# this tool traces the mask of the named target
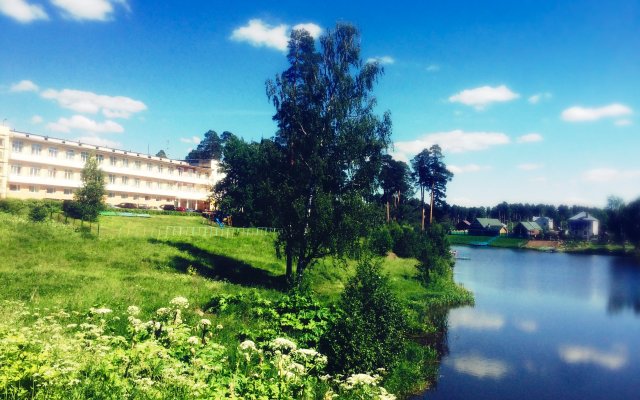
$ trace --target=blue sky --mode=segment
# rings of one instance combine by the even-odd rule
[[[407,161],[423,148],[437,142],[444,148],[446,163],[456,175],[448,188],[448,202],[463,205],[494,205],[501,201],[604,205],[608,195],[618,195],[628,201],[640,196],[640,38],[640,1],[495,1],[353,2],[248,1],[235,3],[214,1],[157,2],[126,0],[0,0],[0,120],[17,130],[102,144],[138,151],[165,149],[172,158],[183,158],[207,130],[230,131],[251,141],[272,136],[276,127],[271,118],[274,111],[265,94],[265,81],[287,67],[283,46],[291,29],[302,24],[315,35],[332,28],[338,21],[351,22],[361,30],[363,61],[377,59],[386,69],[375,90],[379,112],[392,111],[394,156]]]

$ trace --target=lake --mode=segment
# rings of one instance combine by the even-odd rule
[[[607,256],[594,256],[502,249],[456,247],[459,255],[471,259],[456,261],[455,280],[474,292],[476,306],[450,310],[448,318],[448,354],[443,357],[437,386],[416,398],[421,399],[537,399],[583,400],[588,399],[640,399],[640,268],[627,259]]]

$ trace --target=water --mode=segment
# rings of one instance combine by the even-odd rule
[[[640,399],[640,268],[626,259],[614,257],[555,254],[526,251],[459,247],[459,255],[470,259],[456,262],[455,280],[474,292],[476,305],[450,311],[448,319],[448,340],[449,354],[443,358],[437,387],[421,395],[420,399],[537,399],[581,399]]]

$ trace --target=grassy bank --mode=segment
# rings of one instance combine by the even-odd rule
[[[253,229],[225,229],[203,226],[201,217],[152,216],[147,218],[101,217],[99,238],[94,226],[91,234],[84,233],[76,227],[54,222],[32,223],[23,218],[0,213],[0,251],[3,255],[0,268],[3,285],[0,300],[4,304],[20,304],[32,313],[44,315],[58,310],[84,317],[91,308],[107,308],[120,318],[107,321],[113,335],[126,335],[133,329],[126,317],[127,310],[132,304],[140,308],[140,320],[153,319],[157,309],[165,308],[175,297],[186,297],[190,303],[189,313],[185,311],[185,321],[195,332],[198,318],[205,317],[225,328],[215,333],[218,343],[229,349],[236,349],[241,340],[263,333],[279,320],[268,316],[274,309],[263,304],[275,304],[284,298],[284,263],[276,258],[273,248],[274,234]],[[444,307],[471,301],[470,293],[445,280],[425,289],[415,278],[415,260],[389,257],[383,260],[383,270],[388,273],[394,290],[408,310],[413,330],[423,332],[438,330],[429,311],[430,307]],[[353,265],[341,266],[326,258],[310,269],[309,284],[320,304],[318,310],[328,307],[337,300],[346,282],[354,272]],[[17,317],[5,310],[3,314],[14,327],[37,325],[38,319]],[[249,299],[255,306],[219,307],[219,300],[232,299]],[[413,348],[417,360],[424,359],[425,349]],[[419,368],[411,365],[410,359],[406,366],[414,375]],[[256,316],[256,308],[265,309],[268,315]],[[218,307],[211,308],[212,300],[218,301]],[[7,332],[0,326],[0,337]],[[437,355],[433,352],[430,356],[434,362]],[[406,384],[395,382],[396,388]]]
[[[482,243],[489,242],[488,246],[492,247],[507,248],[520,248],[526,245],[527,240],[518,238],[514,238],[502,236],[497,238],[490,236],[455,235],[448,235],[448,238],[451,245],[471,245],[474,243]]]

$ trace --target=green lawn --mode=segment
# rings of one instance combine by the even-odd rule
[[[488,245],[492,247],[511,248],[518,248],[522,247],[527,243],[526,239],[515,238],[505,237],[503,236],[496,238],[492,236],[482,236],[460,235],[448,235],[449,242],[453,245],[469,245],[475,242],[486,242],[491,241]]]

